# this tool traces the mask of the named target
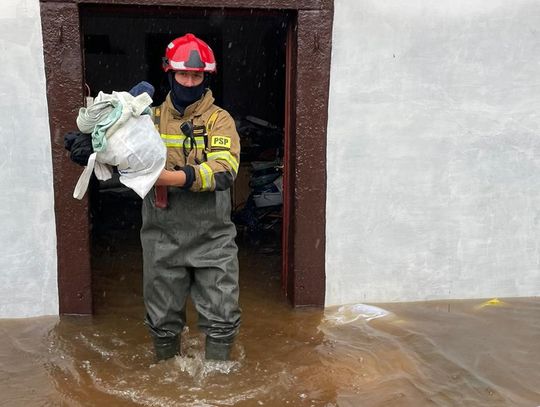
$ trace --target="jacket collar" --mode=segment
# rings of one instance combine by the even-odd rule
[[[176,119],[187,118],[192,116],[196,117],[202,115],[206,110],[212,106],[215,100],[212,93],[211,89],[206,89],[205,93],[199,100],[188,106],[186,108],[182,116],[173,106],[170,93],[167,95],[166,99],[165,104],[171,113],[172,117]]]

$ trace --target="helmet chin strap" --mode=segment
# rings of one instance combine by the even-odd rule
[[[196,86],[190,87],[183,86],[174,79],[174,72],[169,72],[168,79],[171,91],[171,98],[173,105],[177,111],[181,114],[183,114],[186,107],[200,99],[204,93],[207,85],[207,78],[206,74],[202,83]]]

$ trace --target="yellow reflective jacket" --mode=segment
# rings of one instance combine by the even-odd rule
[[[155,121],[163,141],[167,148],[167,155],[166,170],[185,170],[187,177],[187,183],[184,188],[194,192],[220,190],[225,190],[231,187],[238,172],[240,156],[240,142],[234,121],[229,113],[213,104],[214,100],[211,90],[207,90],[203,97],[198,101],[187,107],[183,116],[174,108],[169,94],[163,104],[159,107],[154,109]],[[184,123],[192,123],[192,137],[181,130],[185,128]]]

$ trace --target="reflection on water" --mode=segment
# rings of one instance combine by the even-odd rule
[[[183,338],[182,357],[154,365],[150,339],[142,322],[144,313],[141,296],[141,258],[136,242],[137,234],[120,240],[128,245],[120,250],[118,240],[104,240],[94,260],[95,278],[94,285],[96,313],[93,317],[51,317],[0,321],[2,340],[0,347],[0,388],[3,405],[16,406],[68,405],[73,406],[373,406],[511,406],[537,407],[540,403],[540,299],[506,299],[502,302],[462,301],[403,304],[354,305],[324,310],[292,310],[282,298],[279,289],[279,258],[271,256],[249,256],[245,251],[241,257],[243,325],[230,362],[205,362],[202,354],[204,339],[197,330],[193,308]]]

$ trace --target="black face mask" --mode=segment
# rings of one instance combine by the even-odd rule
[[[174,72],[169,75],[169,82],[171,89],[171,99],[173,104],[175,108],[179,113],[183,114],[186,107],[200,99],[204,93],[206,86],[206,77],[200,85],[191,87],[187,87],[180,84],[174,79]]]

